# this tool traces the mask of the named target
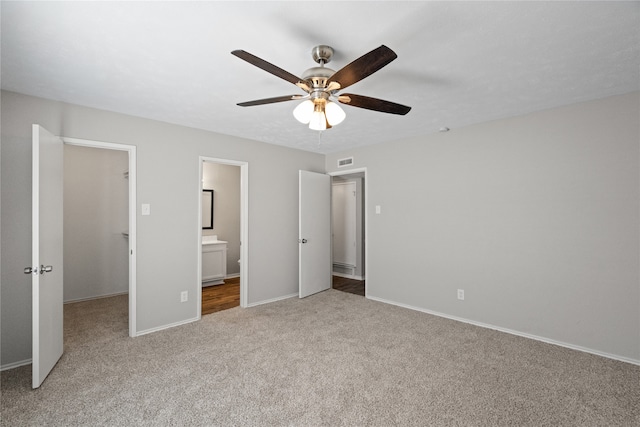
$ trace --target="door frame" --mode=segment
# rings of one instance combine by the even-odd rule
[[[368,183],[367,168],[363,167],[359,168],[329,172],[328,175],[332,177],[339,176],[357,174],[363,173],[363,190],[364,204],[363,208],[364,214],[364,228],[363,232],[364,246],[364,261],[365,265],[364,267],[365,289],[365,298],[368,298],[368,285],[370,277],[369,272],[369,246],[368,248],[369,241],[368,237],[369,219],[368,217],[369,213],[367,206],[369,202],[368,191]]]
[[[137,172],[136,167],[137,163],[136,146],[107,142],[64,137],[60,137],[65,144],[93,148],[97,148],[111,150],[124,151],[128,153],[128,178],[129,182],[128,189],[129,204],[128,208],[129,230],[129,287],[128,298],[129,336],[135,338],[138,334],[136,320],[136,299],[137,293],[136,281],[137,261],[136,215],[137,197],[136,190]]]
[[[248,276],[249,266],[248,205],[249,198],[248,177],[248,171],[249,163],[245,161],[241,161],[203,156],[199,156],[198,164],[199,172],[198,176],[197,195],[198,204],[197,239],[197,319],[201,319],[202,301],[202,194],[203,166],[204,162],[214,163],[240,167],[240,266],[240,307],[246,308],[248,304],[249,274]]]

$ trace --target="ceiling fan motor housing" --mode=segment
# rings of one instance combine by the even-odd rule
[[[304,71],[301,77],[304,80],[311,83],[311,89],[310,94],[312,99],[328,99],[329,95],[324,91],[327,87],[327,82],[330,77],[335,74],[335,70],[323,66],[330,61],[334,51],[332,47],[325,45],[318,45],[313,48],[311,53],[314,61],[320,64],[320,66],[310,68]]]
[[[335,74],[335,70],[329,68],[323,67],[312,67],[312,68],[305,70],[301,77],[305,80],[311,82],[314,89],[318,89],[326,87],[326,83],[329,78],[334,74]]]
[[[334,51],[330,46],[324,45],[318,45],[313,48],[311,53],[314,61],[320,64],[320,66],[307,69],[302,75],[302,79],[311,83],[312,88],[312,92],[317,92],[322,89],[326,88],[327,81],[336,71],[323,66],[330,61]]]

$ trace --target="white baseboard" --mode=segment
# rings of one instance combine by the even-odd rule
[[[436,316],[469,324],[510,334],[563,347],[607,358],[640,366],[640,360],[638,360],[622,356],[611,354],[596,350],[563,342],[513,330],[506,328],[449,315],[422,308],[409,305],[367,295],[367,298],[373,300],[380,302],[398,306]]]
[[[28,365],[32,363],[32,359],[30,358],[31,359],[26,359],[21,361],[10,363],[0,366],[0,371],[3,371],[17,368],[23,366]]]
[[[298,297],[300,295],[297,293],[287,295],[257,302],[248,304],[247,307],[248,308],[270,303],[294,297]]]
[[[225,279],[228,279],[240,277],[240,273],[236,273],[234,274],[227,275],[226,274]]]
[[[130,292],[126,291],[123,291],[125,292],[114,293],[82,298],[68,300],[63,302],[64,304],[80,302],[94,300],[112,297],[123,295],[126,295]]]
[[[196,317],[194,318],[193,318],[178,322],[157,327],[141,331],[138,331],[136,337],[167,329],[198,321],[201,318]]]
[[[349,279],[360,280],[365,280],[364,276],[352,275],[346,274],[344,273],[332,272],[332,275],[335,276]]]

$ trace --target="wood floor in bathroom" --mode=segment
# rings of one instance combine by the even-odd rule
[[[235,307],[240,305],[240,277],[235,278],[225,279],[224,284],[206,287],[202,288],[202,315],[209,314]]]

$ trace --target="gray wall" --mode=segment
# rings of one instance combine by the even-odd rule
[[[240,184],[240,167],[210,162],[203,162],[203,189],[214,189],[214,230],[202,230],[204,235],[217,235],[219,240],[227,241],[227,276],[235,276],[240,274],[240,268],[238,261],[240,257],[240,197],[241,193]]]
[[[128,240],[121,234],[128,231],[128,182],[124,175],[128,168],[128,154],[123,151],[100,149],[69,145],[64,145],[64,301],[79,300],[129,292],[129,269]]]
[[[368,293],[372,297],[515,331],[622,358],[640,362],[639,187],[640,96],[638,92],[458,129],[450,132],[398,141],[327,155],[326,170],[335,171],[337,159],[354,155],[354,168],[367,167],[368,193]],[[465,301],[456,300],[456,289],[465,289]],[[381,205],[382,213],[375,215],[375,205]]]
[[[292,149],[134,117],[2,91],[1,143],[1,230],[2,234],[1,297],[1,365],[7,365],[29,359],[31,355],[31,300],[30,278],[21,272],[30,262],[31,124],[38,123],[57,135],[137,146],[137,213],[138,250],[137,257],[137,328],[143,331],[194,319],[197,312],[195,293],[199,291],[201,283],[197,283],[197,256],[201,249],[197,244],[198,220],[199,156],[245,161],[249,164],[249,275],[248,303],[252,304],[296,293],[298,285],[297,261],[298,257],[298,169],[320,172],[324,171],[324,156]],[[151,204],[151,216],[140,216],[141,203]],[[180,304],[180,293],[189,289],[190,301]]]
[[[326,156],[326,170],[335,172],[336,159],[354,154],[354,168],[367,166],[369,231],[368,293],[373,297],[516,331],[640,362],[639,192],[640,94],[634,93],[463,128],[444,133],[388,143]],[[298,169],[322,172],[325,168],[324,156],[143,119],[2,91],[1,180],[1,365],[5,365],[31,358],[30,278],[21,269],[30,263],[31,123],[38,123],[58,135],[136,145],[138,150],[138,327],[141,331],[195,318],[195,298],[179,304],[179,293],[186,288],[197,291],[197,242],[198,156],[249,161],[249,304],[297,292],[297,231]],[[151,203],[152,216],[139,216],[140,203]],[[465,289],[465,301],[456,300],[456,289]],[[374,206],[382,205],[382,214],[375,215]]]

